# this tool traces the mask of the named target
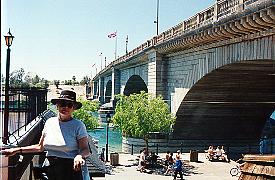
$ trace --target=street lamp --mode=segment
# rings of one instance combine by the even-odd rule
[[[6,71],[5,89],[5,96],[4,113],[4,134],[3,143],[6,144],[7,144],[8,136],[8,129],[9,111],[9,80],[10,62],[10,47],[12,44],[14,36],[10,33],[10,28],[9,31],[5,37],[6,45],[8,46],[7,53]]]
[[[106,133],[106,162],[108,162],[108,141],[109,127],[110,120],[111,116],[110,117],[110,112],[107,112],[106,117],[107,126]]]
[[[153,22],[156,23],[156,32],[158,36],[159,22],[159,0],[157,0],[157,7],[156,18],[157,19]]]

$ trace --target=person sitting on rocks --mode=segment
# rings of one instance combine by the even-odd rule
[[[171,152],[169,157],[168,160],[168,166],[165,173],[163,174],[166,175],[170,175],[168,173],[174,172],[173,171],[173,166],[175,162],[173,157],[173,153]]]
[[[152,168],[156,167],[158,156],[154,153],[156,152],[151,152],[151,153],[149,157],[149,162]]]
[[[222,160],[227,161],[225,162],[230,162],[230,160],[228,158],[227,154],[225,153],[224,146],[222,146],[221,149],[222,155],[221,156]]]
[[[215,155],[214,155],[218,160],[222,155],[222,151],[218,145],[215,151]]]
[[[168,167],[169,163],[170,151],[167,151],[166,153],[164,162],[166,167]]]
[[[139,161],[138,170],[142,173],[145,169],[146,161],[145,163],[146,159],[145,161],[146,155],[146,148],[144,148],[144,149],[140,151]]]
[[[211,145],[210,145],[207,151],[208,155],[207,153],[207,158],[210,160],[212,160],[215,153],[214,152],[213,146]]]

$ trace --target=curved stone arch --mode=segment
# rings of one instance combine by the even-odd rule
[[[136,93],[140,93],[140,91],[143,91],[148,92],[148,89],[144,81],[140,76],[136,75],[132,75],[128,80],[124,89],[123,94],[129,96],[131,94]]]
[[[175,139],[203,140],[230,141],[238,141],[247,140],[257,142],[266,121],[275,108],[275,60],[254,60],[250,61],[246,60],[225,65],[214,70],[204,76],[192,86],[182,101],[176,114],[177,118],[173,135]]]
[[[132,67],[120,70],[121,74],[120,80],[121,86],[120,94],[121,93],[122,95],[124,91],[125,86],[126,88],[126,83],[127,83],[131,76],[136,75],[140,76],[143,80],[145,83],[147,87],[148,83],[148,64],[141,64],[138,66]]]

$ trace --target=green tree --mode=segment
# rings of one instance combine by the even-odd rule
[[[82,80],[80,81],[80,85],[85,86],[83,85],[88,85],[90,81],[90,78],[88,76],[84,76]]]
[[[76,83],[76,77],[74,75],[72,78],[72,84],[75,85]]]
[[[23,78],[25,74],[25,72],[23,68],[19,69],[21,70],[16,70],[11,73],[10,76],[10,85],[11,87],[15,87],[17,88],[22,86],[23,82]],[[25,84],[24,85],[25,87]]]
[[[166,133],[170,132],[170,127],[174,124],[175,120],[175,116],[170,113],[168,106],[163,100],[161,96],[155,97],[157,98],[153,98],[148,94],[143,91],[139,94],[131,94],[130,96],[120,95],[116,96],[118,100],[118,102],[116,106],[115,113],[112,120],[115,125],[118,125],[121,130],[123,135],[131,137],[143,138],[146,144],[148,150],[148,146],[149,134],[151,132],[159,132]]]
[[[82,120],[86,126],[86,127],[88,130],[92,130],[99,126],[98,119],[97,117],[93,115],[94,112],[98,112],[97,111],[99,108],[99,102],[97,101],[91,101],[87,100],[79,99],[79,103],[80,101],[82,104],[82,108],[79,109],[73,112],[73,116],[74,118]]]
[[[56,87],[57,90],[60,84],[60,81],[58,80],[54,80],[54,84]]]
[[[43,88],[47,88],[49,85],[48,81],[43,78],[41,78],[37,75],[36,75],[33,77],[29,71],[25,76],[25,72],[23,68],[19,69],[21,70],[16,70],[11,73],[10,78],[10,86],[14,88],[27,88],[32,87]]]
[[[35,75],[33,79],[32,77],[32,84],[35,85],[35,84],[40,83],[40,77],[37,75]]]
[[[32,80],[31,73],[29,72],[25,75],[24,80],[25,82],[29,84],[32,84]]]

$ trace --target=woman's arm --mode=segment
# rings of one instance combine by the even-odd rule
[[[1,153],[5,154],[7,156],[13,156],[18,153],[29,153],[42,152],[44,149],[43,145],[44,141],[44,136],[42,135],[38,144],[28,146],[12,148],[6,149],[1,151]]]
[[[90,152],[88,142],[88,137],[84,137],[78,140],[79,151],[79,153],[74,159],[74,168],[76,171],[80,170],[81,166],[82,165],[86,162],[85,161],[84,159],[88,157],[90,154]]]

